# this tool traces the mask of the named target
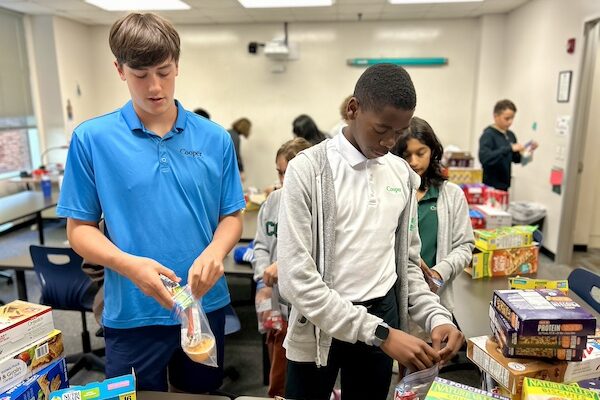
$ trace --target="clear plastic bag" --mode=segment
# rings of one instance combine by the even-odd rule
[[[218,367],[216,345],[216,341],[205,313],[202,308],[200,299],[195,300],[188,285],[182,287],[177,283],[172,281],[166,277],[161,275],[161,279],[166,288],[171,294],[174,304],[173,308],[171,312],[171,317],[181,322],[181,344],[182,348],[189,358],[195,362],[214,367]]]
[[[281,311],[279,310],[278,293],[274,288],[263,286],[257,290],[257,293],[255,299],[255,306],[257,315],[258,327],[258,331],[262,334],[266,333],[269,330],[278,330],[282,329],[283,317]]]
[[[438,364],[436,364],[429,368],[408,374],[397,384],[395,391],[395,399],[408,400],[421,400],[425,399],[427,393],[434,380],[438,376],[439,372]]]

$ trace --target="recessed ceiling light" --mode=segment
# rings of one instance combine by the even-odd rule
[[[123,11],[146,10],[186,10],[191,8],[189,5],[180,0],[85,0],[85,2],[93,5],[108,11]]]
[[[478,2],[482,2],[485,0],[388,0],[390,4],[423,4],[446,3],[457,3]]]
[[[321,7],[334,5],[333,4],[335,0],[238,0],[241,5],[246,8],[286,8],[309,7]]]

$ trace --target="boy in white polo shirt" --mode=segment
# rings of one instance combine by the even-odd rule
[[[289,362],[285,397],[296,399],[328,399],[339,371],[344,399],[386,399],[391,379],[392,359],[413,370],[420,370],[451,358],[460,348],[464,338],[451,321],[451,314],[439,304],[439,298],[430,291],[419,267],[420,244],[417,227],[417,205],[415,194],[419,186],[419,178],[405,161],[388,152],[408,126],[416,105],[416,96],[411,79],[403,68],[388,64],[378,64],[367,69],[359,79],[347,108],[348,125],[335,137],[300,153],[288,166],[281,201],[278,231],[279,282],[281,293],[292,305],[285,345]],[[431,334],[433,347],[406,333],[409,316]]]

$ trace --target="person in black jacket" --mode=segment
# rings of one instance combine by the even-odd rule
[[[501,100],[496,103],[493,113],[494,119],[494,123],[486,128],[480,138],[479,159],[483,168],[483,183],[494,188],[507,191],[511,183],[511,163],[522,163],[522,155],[527,146],[530,152],[537,148],[537,142],[531,141],[525,146],[519,143],[514,133],[509,129],[512,124],[517,110],[515,104],[509,100]]]

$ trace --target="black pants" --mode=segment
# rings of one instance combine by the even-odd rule
[[[359,342],[353,344],[333,339],[329,354],[327,366],[318,368],[315,363],[311,363],[288,361],[286,384],[286,398],[298,400],[328,400],[335,384],[338,372],[341,372],[341,387],[343,399],[348,400],[359,399],[386,400],[391,380],[393,360],[378,347]],[[366,306],[369,313],[381,318],[392,327],[397,328],[399,324],[398,317],[398,305],[393,287],[384,297],[358,304]]]

